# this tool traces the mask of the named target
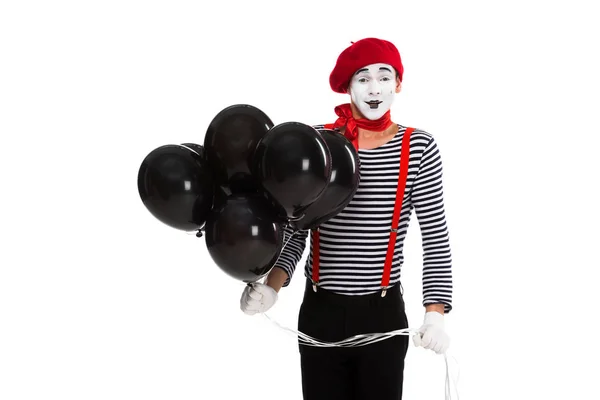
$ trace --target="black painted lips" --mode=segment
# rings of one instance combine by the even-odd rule
[[[379,107],[377,106],[382,103],[382,101],[378,101],[374,100],[372,101],[364,102],[369,105],[371,109],[375,109]]]

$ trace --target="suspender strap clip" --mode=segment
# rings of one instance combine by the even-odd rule
[[[319,283],[311,279],[313,291],[316,292],[317,292],[318,284]]]

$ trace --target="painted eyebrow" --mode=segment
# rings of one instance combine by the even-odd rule
[[[368,69],[366,68],[364,68],[359,70],[354,74],[357,75],[363,72],[368,72]],[[389,72],[392,73],[392,72],[389,68],[385,67],[380,67],[379,69],[380,71],[384,70]]]

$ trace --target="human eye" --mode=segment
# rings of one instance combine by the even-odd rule
[[[356,80],[360,83],[366,83],[368,81],[366,77],[361,77]]]

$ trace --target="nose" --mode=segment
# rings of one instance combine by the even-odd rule
[[[369,94],[372,96],[376,96],[381,94],[381,88],[379,82],[376,80],[371,80],[369,90]]]

